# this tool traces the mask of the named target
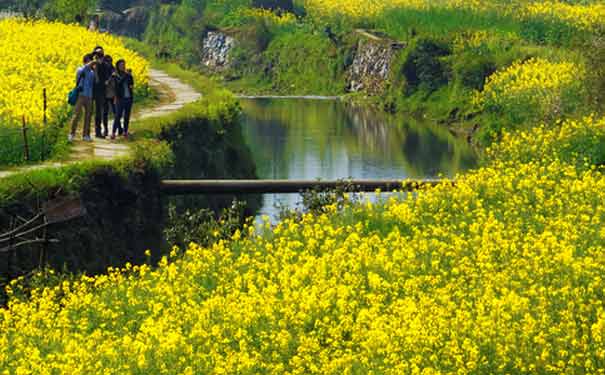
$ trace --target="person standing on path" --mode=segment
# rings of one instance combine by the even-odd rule
[[[99,31],[100,25],[100,16],[98,15],[94,15],[91,19],[89,25],[88,30],[92,32],[95,32]]]
[[[107,136],[109,124],[109,116],[111,112],[115,119],[116,109],[115,101],[116,95],[116,82],[113,78],[115,74],[115,69],[113,65],[113,59],[110,55],[106,55],[105,59],[108,65],[111,69],[111,73],[110,77],[106,80],[105,85],[105,94],[106,99],[104,103],[103,110],[103,124]],[[121,136],[122,132],[120,127],[119,132]]]
[[[123,59],[116,62],[116,72],[114,78],[116,82],[116,115],[114,121],[111,138],[115,139],[116,132],[121,128],[123,129],[123,134],[125,138],[129,138],[129,125],[134,96],[134,80],[132,74],[126,68],[126,63]],[[119,126],[123,117],[123,126]]]
[[[106,101],[106,82],[111,78],[113,66],[106,60],[103,47],[97,46],[94,50],[93,55],[98,64],[96,70],[96,76],[94,88],[93,98],[95,109],[95,136],[98,138],[105,138],[108,133],[108,122],[103,123],[104,110]],[[101,126],[102,122],[104,126],[104,132],[101,127]]]
[[[77,101],[75,107],[71,127],[71,132],[68,139],[71,143],[74,140],[77,128],[83,110],[84,112],[83,140],[88,142],[92,141],[90,134],[90,129],[91,125],[93,92],[95,80],[95,70],[96,63],[93,59],[93,55],[89,54],[83,57],[83,63],[84,65],[77,70],[76,79],[76,86],[79,92]]]

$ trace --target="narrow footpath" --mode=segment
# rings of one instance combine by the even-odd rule
[[[179,110],[187,104],[197,101],[202,96],[193,87],[159,70],[150,69],[149,76],[150,86],[159,94],[160,100],[156,107],[144,108],[135,112],[132,123],[133,133],[136,133],[136,121],[147,118],[164,116]],[[79,139],[75,141],[68,159],[60,162],[47,162],[0,171],[0,178],[23,172],[47,168],[56,168],[87,160],[111,160],[126,156],[130,151],[129,143],[122,140],[112,141],[108,139],[102,139],[94,138],[94,142],[84,142]]]

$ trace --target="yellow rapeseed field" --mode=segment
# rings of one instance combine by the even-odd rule
[[[523,112],[518,115],[535,112],[541,119],[552,118],[558,116],[562,107],[578,99],[584,85],[584,67],[572,62],[565,62],[555,63],[539,58],[533,58],[527,61],[520,61],[515,63],[503,70],[494,74],[488,78],[483,90],[476,93],[475,102],[483,108],[511,115],[517,112]]]
[[[558,1],[545,1],[541,2],[534,2],[527,5],[524,14],[527,17],[534,18],[538,17],[548,20],[555,20],[570,24],[580,29],[591,31],[598,29],[602,30],[605,26],[605,4],[574,5]]]
[[[457,178],[456,186],[448,184],[420,192],[411,199],[385,198],[385,202],[353,205],[338,213],[335,206],[323,215],[305,215],[301,221],[286,220],[274,227],[249,228],[207,249],[192,243],[182,254],[177,248],[156,267],[127,265],[122,269],[34,291],[27,302],[15,296],[0,313],[0,374],[520,374],[605,374],[605,204],[605,153],[605,119],[591,116],[582,119],[553,122],[520,132],[504,133],[499,143],[487,151],[485,166]],[[534,59],[515,64],[491,77],[480,95],[482,105],[537,100],[553,109],[583,74],[582,67],[569,63]],[[380,12],[380,1],[361,1],[350,12]],[[329,6],[354,2],[309,0]],[[9,296],[20,281],[14,281],[8,289]],[[477,44],[486,38],[477,33]]]
[[[410,374],[603,373],[605,358],[605,262],[602,254],[605,238],[602,222],[605,217],[605,177],[596,169],[560,159],[558,155],[546,153],[545,160],[500,162],[497,157],[491,165],[459,178],[456,187],[444,186],[420,192],[416,198],[403,201],[391,199],[384,205],[366,204],[338,213],[304,217],[302,222],[287,220],[259,235],[253,232],[238,233],[230,240],[205,249],[192,244],[182,258],[176,250],[155,269],[127,265],[124,269],[34,292],[29,303],[15,299],[0,314],[0,367],[7,374],[122,374],[126,373],[165,374]],[[506,144],[501,151],[516,155],[519,148],[548,147],[547,143],[568,143],[567,135],[580,128],[588,138],[602,135],[603,119],[568,123],[533,140],[530,133],[521,137],[526,142]]]
[[[479,10],[487,9],[493,5],[479,0],[439,0],[435,1],[423,0],[391,0],[387,1],[375,0],[361,0],[357,1],[337,0],[304,0],[305,7],[311,15],[317,18],[322,18],[326,16],[339,15],[357,18],[370,18],[379,16],[384,12],[390,9],[399,8],[422,10],[427,10],[431,8],[438,8],[442,7],[453,8],[463,8]]]
[[[519,20],[528,20],[539,19],[549,21],[561,21],[583,30],[592,31],[596,29],[602,29],[605,24],[605,5],[597,3],[585,5],[579,4],[569,4],[563,1],[548,0],[544,1],[534,0],[496,0],[492,1],[478,0],[361,0],[354,1],[343,0],[302,0],[311,16],[319,19],[327,17],[337,17],[344,16],[354,18],[365,18],[370,19],[381,15],[391,9],[407,9],[428,11],[432,9],[462,9],[477,12],[494,12],[503,15],[507,14]]]
[[[42,122],[43,114],[42,92],[45,87],[48,94],[49,115],[51,120],[66,108],[66,97],[69,90],[75,86],[75,76],[77,67],[81,65],[83,55],[91,52],[96,45],[102,45],[115,60],[124,58],[132,70],[139,86],[146,86],[148,78],[148,63],[135,53],[125,48],[119,38],[108,35],[90,32],[79,26],[42,21],[30,22],[17,19],[0,20],[0,48],[3,52],[0,67],[0,126],[6,126],[13,120],[20,120],[24,115],[30,123],[38,124]]]

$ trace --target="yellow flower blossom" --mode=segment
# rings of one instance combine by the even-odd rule
[[[123,58],[128,61],[128,66],[136,77],[138,86],[146,87],[148,79],[148,63],[135,53],[125,48],[120,39],[111,35],[90,32],[79,26],[43,21],[30,22],[18,19],[7,19],[0,21],[0,47],[3,51],[3,61],[0,65],[0,116],[4,126],[19,122],[24,115],[29,124],[41,124],[43,119],[43,90],[46,89],[48,100],[48,116],[51,121],[64,115],[67,109],[67,94],[75,85],[76,68],[81,65],[84,54],[91,52],[96,45],[100,45],[117,60]]]

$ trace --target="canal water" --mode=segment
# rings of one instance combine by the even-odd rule
[[[418,121],[400,116],[393,116],[367,109],[348,106],[339,101],[296,99],[240,99],[244,115],[242,126],[245,140],[252,152],[258,175],[260,179],[345,179],[349,178],[366,179],[391,179],[453,177],[458,173],[474,166],[476,159],[471,147],[464,141],[455,137],[443,126]],[[300,200],[298,195],[268,194],[263,196],[260,215],[266,215],[274,218],[278,211],[277,206],[296,207]]]

